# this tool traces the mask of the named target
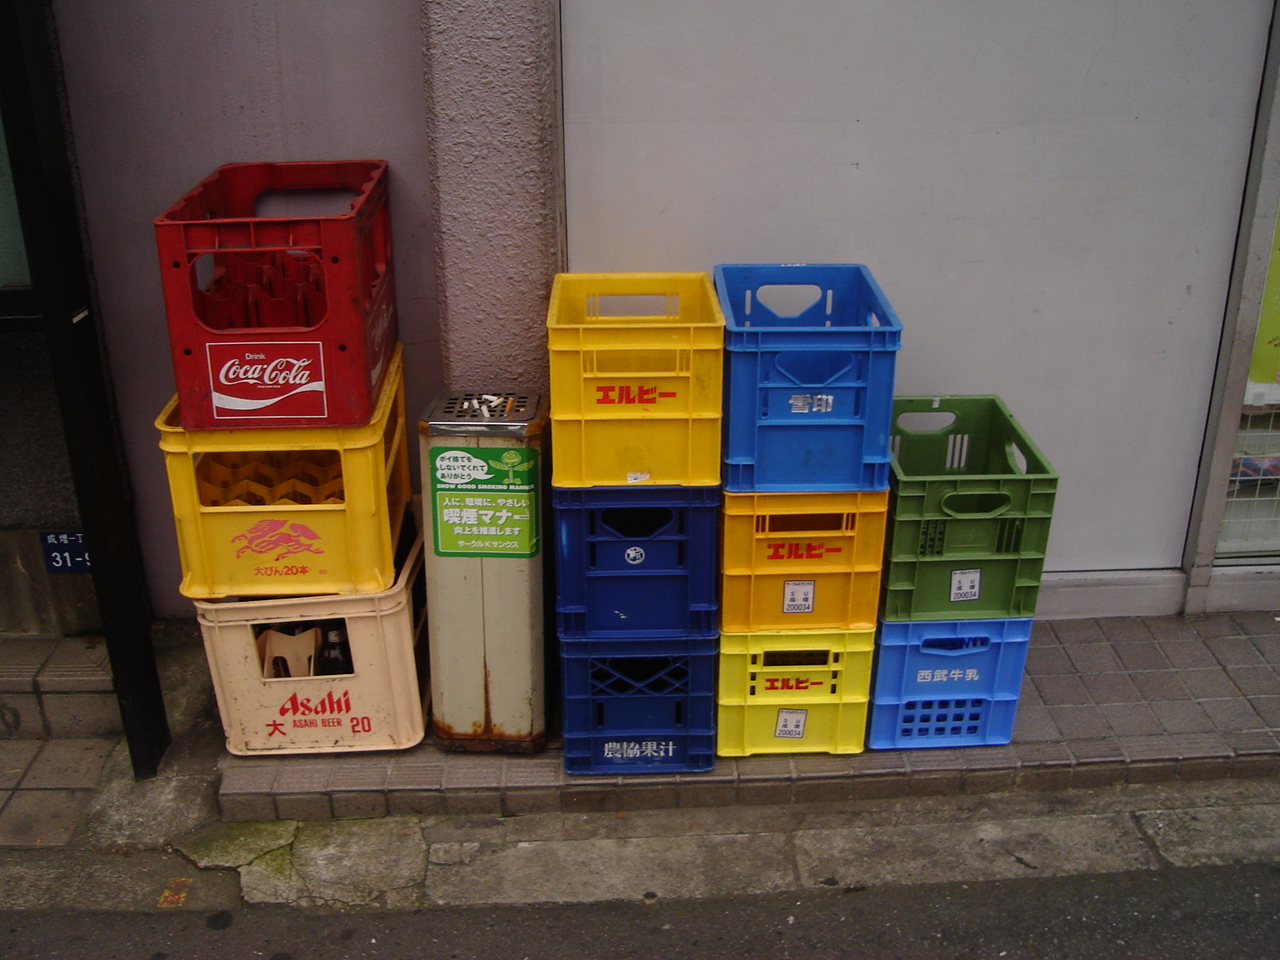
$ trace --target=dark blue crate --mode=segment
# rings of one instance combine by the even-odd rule
[[[896,358],[901,339],[901,323],[868,268],[858,264],[717,265],[714,280],[726,321],[726,361],[723,435],[724,487],[731,492],[840,491],[880,490],[889,487],[889,437]],[[810,287],[814,302],[772,309],[768,306],[770,289],[786,294]]]
[[[910,700],[900,702],[872,700],[869,711],[867,744],[870,749],[898,749],[1003,745],[1011,742],[1019,698],[945,698]]]
[[[552,488],[552,499],[556,537],[557,629],[562,638],[714,637],[718,635],[719,514],[722,497],[719,487],[598,487],[590,488]]]
[[[590,650],[580,652],[575,644],[561,643],[565,732],[636,731],[655,729],[713,729],[717,656],[714,652],[682,653],[664,647],[620,655],[600,655]]]
[[[879,622],[871,697],[886,701],[903,702],[914,699],[965,698],[1016,698],[1020,691],[1033,623],[1032,619],[999,619],[991,620],[967,620]]]
[[[716,653],[686,651],[714,649],[714,644],[701,638],[684,642],[652,641],[561,642],[566,769],[570,772],[647,772],[708,769],[714,758]],[[613,654],[614,648],[635,645],[637,653]]]

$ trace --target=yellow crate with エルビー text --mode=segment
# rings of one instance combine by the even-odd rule
[[[555,277],[547,315],[553,454],[553,485],[563,487],[650,485],[719,485],[724,321],[709,275],[700,273],[566,274]]]

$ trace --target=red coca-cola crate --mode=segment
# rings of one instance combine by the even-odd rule
[[[398,335],[391,267],[387,164],[382,160],[228,164],[220,167],[154,221],[182,425],[185,430],[360,425],[371,419]]]

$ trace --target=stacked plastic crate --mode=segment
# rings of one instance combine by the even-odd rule
[[[1007,744],[1012,736],[1058,481],[1057,475],[1000,398],[992,396],[900,397],[894,401],[892,501],[868,743],[873,749]]]
[[[889,493],[889,432],[896,358],[902,326],[870,271],[860,264],[718,265],[714,279],[726,322],[726,376],[720,666],[718,692],[718,753],[723,756],[806,752],[859,753],[864,745]]]
[[[410,746],[422,739],[424,726],[414,647],[421,621],[421,543],[408,512],[411,500],[402,368],[392,282],[386,164],[380,161],[231,164],[218,168],[155,221],[177,393],[156,421],[167,469],[183,574],[179,591],[195,601],[229,750],[239,754],[391,749]]]
[[[724,322],[708,274],[560,274],[554,281],[547,317],[551,394],[552,498],[556,547],[556,616],[563,675],[564,762],[567,773],[654,773],[707,770],[714,764],[716,647],[718,632],[717,569]]]

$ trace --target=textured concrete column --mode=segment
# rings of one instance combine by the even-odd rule
[[[545,391],[547,383],[544,323],[551,278],[564,264],[563,195],[558,0],[424,0],[430,167],[437,219],[436,267],[446,390],[453,391],[481,388]]]

